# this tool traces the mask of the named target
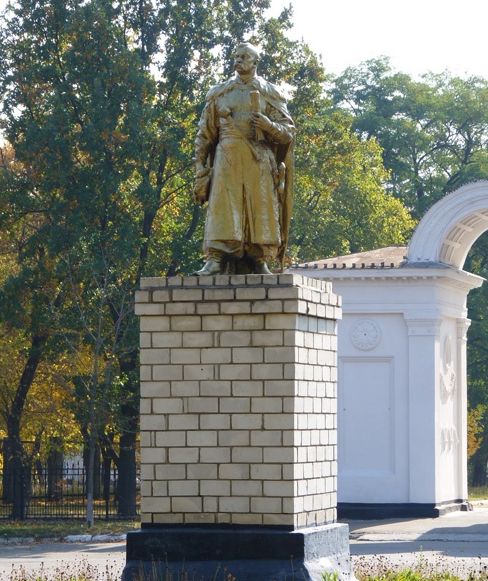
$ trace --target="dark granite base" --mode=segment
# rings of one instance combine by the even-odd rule
[[[332,524],[319,527],[291,531],[270,527],[220,526],[186,525],[144,528],[140,531],[127,533],[127,561],[122,581],[150,581],[186,578],[201,581],[226,581],[230,578],[235,578],[239,581],[290,581],[298,579],[306,581],[321,581],[323,572],[336,570],[342,580],[351,577],[349,550],[348,526],[343,524]],[[184,571],[189,577],[181,576]]]
[[[467,501],[458,499],[451,501],[436,504],[422,503],[338,503],[338,518],[341,519],[361,520],[397,518],[435,518],[451,512],[470,510],[470,506]]]

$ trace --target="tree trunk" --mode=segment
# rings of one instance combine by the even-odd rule
[[[126,386],[126,400],[121,407],[123,418],[120,439],[120,449],[118,463],[117,494],[119,516],[130,518],[136,516],[136,449],[139,413],[139,384],[137,380],[138,374],[138,361],[136,353],[129,358],[119,362],[122,373],[128,378]]]
[[[34,334],[31,338],[31,343],[26,363],[7,418],[7,435],[11,448],[11,464],[13,488],[13,499],[12,518],[18,520],[25,519],[30,481],[30,464],[27,459],[21,439],[21,420],[28,392],[32,384],[46,344],[48,336]]]
[[[12,463],[12,459],[11,444],[8,438],[4,438],[2,448],[3,463],[2,484],[2,499],[4,503],[11,503],[13,500],[13,484]]]
[[[486,453],[478,453],[473,456],[472,461],[471,486],[478,487],[482,486],[486,486],[487,482],[487,460]]]

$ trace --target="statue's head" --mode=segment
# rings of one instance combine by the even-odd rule
[[[254,69],[255,70],[260,57],[260,51],[258,47],[248,42],[244,42],[237,45],[234,52],[234,67],[238,74],[245,74],[250,72]]]

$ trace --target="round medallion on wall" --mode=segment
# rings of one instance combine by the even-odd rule
[[[352,327],[350,336],[352,344],[358,349],[364,351],[368,351],[374,349],[379,343],[381,339],[381,329],[377,323],[368,319],[361,319],[354,323]]]

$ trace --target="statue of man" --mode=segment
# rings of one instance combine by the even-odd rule
[[[271,274],[267,263],[277,258],[282,264],[287,243],[292,200],[293,159],[292,150],[295,128],[286,106],[286,101],[279,89],[256,74],[260,51],[249,42],[237,45],[234,56],[235,76],[223,83],[215,86],[209,91],[199,124],[196,142],[196,174],[195,201],[202,204],[208,201],[204,240],[205,265],[196,275],[213,275],[231,270],[242,272],[236,264],[246,265],[247,271],[262,274]]]

